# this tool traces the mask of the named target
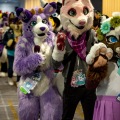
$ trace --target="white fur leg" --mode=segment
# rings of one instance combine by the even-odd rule
[[[2,56],[0,58],[0,62],[3,62],[1,63],[7,62],[7,51],[5,47],[3,49]]]
[[[54,83],[58,90],[61,96],[63,96],[64,84],[64,77],[62,76],[62,72],[59,72],[59,74],[58,72],[54,82],[56,83]]]

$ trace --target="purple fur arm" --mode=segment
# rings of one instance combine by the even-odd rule
[[[20,39],[18,43],[17,44],[15,51],[15,58],[14,62],[13,69],[18,75],[25,75],[31,73],[35,70],[36,70],[36,69],[40,64],[43,60],[42,61],[42,57],[36,53],[34,53],[32,48],[34,47],[34,44],[30,43],[25,39]]]

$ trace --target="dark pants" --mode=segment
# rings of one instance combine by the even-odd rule
[[[7,74],[7,62],[3,63],[1,63],[1,72],[6,72]]]
[[[17,81],[18,83],[20,81],[20,77],[22,76],[17,75]]]
[[[74,88],[70,86],[65,85],[65,88],[63,94],[63,111],[62,120],[73,120],[73,119],[75,112],[77,106],[79,102],[81,102],[84,114],[84,120],[92,120],[93,116],[93,113],[95,101],[96,99],[95,90],[88,90],[84,87],[86,86],[82,86],[75,88]]]
[[[13,77],[13,68],[14,56],[9,56],[8,54],[7,58],[8,56],[8,77],[11,78]]]

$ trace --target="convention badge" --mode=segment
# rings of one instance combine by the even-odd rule
[[[120,100],[120,94],[118,94],[117,99],[119,102]]]
[[[76,87],[80,86],[85,85],[85,79],[86,81],[85,73],[84,75],[82,69],[79,70],[78,68],[77,70],[73,72],[72,80],[71,81],[71,85],[72,87]],[[77,66],[79,69],[79,57],[77,60]]]
[[[117,64],[119,68],[120,66],[120,59],[118,59]]]
[[[23,84],[24,85],[20,86],[20,91],[25,94],[29,94],[31,90],[33,90],[37,84],[37,81],[34,81],[29,78],[26,78],[26,79]]]
[[[85,78],[86,80],[85,74],[83,74],[82,70],[77,70],[75,71],[74,71],[71,82],[71,86],[74,87],[76,87],[81,86],[85,84]]]
[[[117,62],[118,68],[117,74],[118,73],[120,76],[120,60],[119,58]]]
[[[120,75],[120,68],[119,66],[117,73]]]

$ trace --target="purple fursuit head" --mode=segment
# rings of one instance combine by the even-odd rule
[[[53,45],[55,36],[53,32],[52,33],[51,25],[48,20],[51,15],[56,11],[56,3],[52,2],[53,3],[49,3],[43,10],[42,8],[35,10],[34,9],[30,10],[31,11],[21,8],[17,8],[16,13],[19,19],[23,20],[23,36],[20,37],[15,49],[15,58],[13,68],[16,73],[21,76],[18,89],[19,103],[18,111],[19,113],[19,119],[22,120],[38,120],[40,117],[40,120],[61,120],[62,112],[62,100],[56,88],[53,84],[54,79],[55,79],[52,66],[51,67],[50,61],[52,54]],[[25,94],[21,91],[20,87],[26,84],[23,84],[28,80],[32,81],[32,83],[38,83],[28,92],[30,93]],[[40,76],[38,81],[34,81],[33,76],[34,76],[36,71]]]

